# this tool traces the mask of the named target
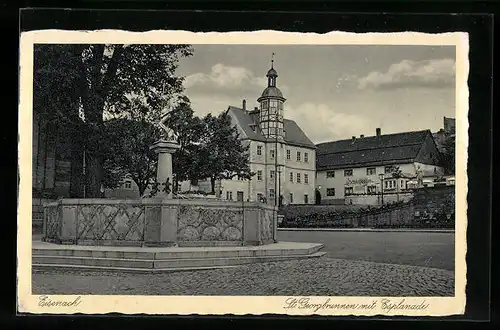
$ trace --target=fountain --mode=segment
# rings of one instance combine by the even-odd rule
[[[173,199],[172,184],[172,155],[179,147],[175,135],[165,124],[168,113],[158,122],[164,135],[150,147],[158,154],[157,177],[150,197],[133,200],[121,200],[97,198],[79,199],[63,199],[44,205],[43,242],[33,247],[33,267],[68,267],[85,266],[106,268],[156,270],[184,267],[218,267],[223,265],[292,258],[321,256],[322,244],[300,243],[277,243],[277,207],[255,202],[224,201],[213,199]]]

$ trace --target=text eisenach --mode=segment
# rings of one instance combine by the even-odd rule
[[[39,297],[39,301],[38,305],[41,307],[74,307],[78,306],[81,302],[81,296],[79,296],[72,300],[53,300],[48,297],[48,296],[44,295]]]

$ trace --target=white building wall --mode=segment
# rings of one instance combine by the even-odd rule
[[[369,166],[367,167],[351,168],[335,169],[335,177],[331,178],[327,178],[327,171],[317,171],[316,187],[320,190],[322,202],[328,203],[335,201],[345,200],[345,187],[352,187],[353,193],[368,193],[368,186],[375,186],[375,192],[381,192],[379,174],[384,173],[384,181],[395,181],[386,187],[384,182],[384,191],[389,192],[393,192],[405,190],[408,179],[403,178],[398,180],[392,179],[391,175],[385,173],[385,166]],[[444,172],[443,168],[433,165],[428,165],[417,163],[408,163],[406,164],[394,164],[393,166],[399,167],[403,175],[411,177],[416,177],[418,165],[423,171],[425,176],[435,176],[434,168],[439,176]],[[327,196],[328,188],[335,188],[335,196]],[[352,169],[352,176],[344,176],[344,170]],[[375,168],[375,173],[370,175],[367,174],[367,168]]]
[[[283,202],[289,204],[290,202],[290,193],[293,193],[293,204],[304,204],[304,195],[308,194],[308,203],[313,205],[315,196],[315,150],[307,148],[293,146],[278,142],[277,150],[275,141],[269,142],[251,141],[250,146],[250,169],[257,174],[252,178],[249,188],[249,197],[250,201],[256,201],[259,194],[267,198],[268,203],[274,203],[274,199],[270,201],[270,190],[274,189],[276,194],[280,192],[283,197]],[[276,162],[281,166],[280,181],[280,188],[277,190],[277,181]],[[301,179],[301,183],[297,183],[297,173],[300,173]],[[258,171],[262,171],[262,180],[258,180]],[[297,150],[301,153],[300,161],[297,161]],[[289,177],[291,172],[295,178],[291,183]],[[258,146],[261,146],[261,155],[258,155]],[[290,150],[290,159],[287,159],[287,150]],[[305,153],[307,153],[308,163],[304,160]],[[271,149],[275,152],[276,160],[272,155]],[[305,183],[305,173],[308,177],[308,183]],[[273,178],[271,178],[271,171],[274,171]]]

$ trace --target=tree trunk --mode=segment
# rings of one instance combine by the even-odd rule
[[[139,180],[135,181],[134,179],[134,181],[136,184],[138,188],[139,192],[139,197],[142,197],[147,186],[147,184],[145,184]]]
[[[103,169],[101,160],[89,153],[86,156],[86,173],[85,198],[97,198],[101,197],[101,191],[100,193],[101,184],[103,180]]]
[[[212,177],[210,178],[211,182],[211,191],[214,195],[215,193],[215,181],[216,181],[214,177]]]

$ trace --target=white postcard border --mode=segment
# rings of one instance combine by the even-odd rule
[[[214,33],[197,33],[186,31],[166,31],[132,32],[113,30],[81,31],[44,30],[21,33],[20,42],[19,152],[18,244],[17,248],[18,264],[18,311],[30,313],[67,314],[79,313],[90,314],[101,314],[115,312],[127,314],[231,314],[238,315],[251,314],[326,315],[354,315],[373,316],[377,315],[440,316],[463,314],[465,309],[466,266],[467,192],[468,104],[468,90],[467,79],[469,71],[468,54],[468,34],[461,32],[430,34],[413,32],[391,33],[363,33],[332,32],[324,34],[269,31]],[[456,45],[456,217],[455,240],[455,297],[310,297],[310,302],[319,305],[326,303],[325,307],[316,309],[285,309],[287,297],[269,296],[262,297],[248,296],[243,297],[229,296],[151,296],[49,295],[49,300],[75,302],[71,306],[47,307],[40,303],[40,295],[31,295],[32,278],[31,266],[32,220],[32,134],[33,46],[37,43],[84,43],[169,44],[283,44],[326,45],[330,44],[383,45]],[[384,298],[396,303],[404,299],[404,304],[428,305],[424,308],[389,310],[383,308]],[[343,309],[341,304],[369,304],[377,300],[375,309]]]

